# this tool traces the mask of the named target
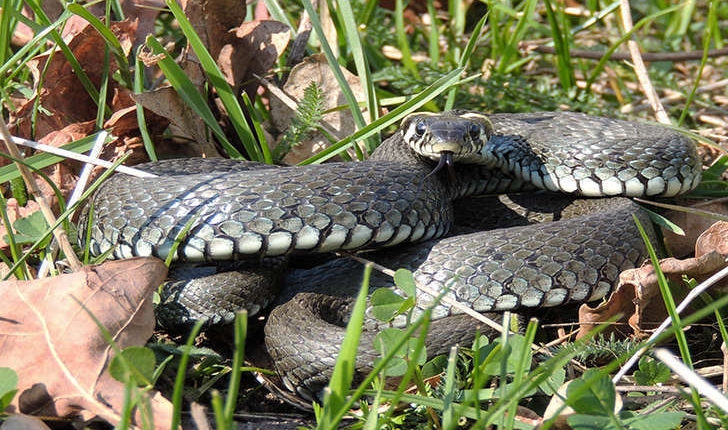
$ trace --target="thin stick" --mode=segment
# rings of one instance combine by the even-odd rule
[[[52,211],[50,206],[28,168],[20,162],[16,161],[16,165],[26,184],[33,194],[48,225],[54,225],[56,222],[56,218]],[[72,270],[77,271],[81,269],[82,265],[80,261],[77,257],[68,239],[66,232],[63,228],[57,228],[52,231],[54,236],[66,257]],[[19,150],[8,128],[4,118],[0,118],[0,131],[5,142],[6,147],[11,156],[18,160],[25,159]]]
[[[651,82],[648,74],[638,46],[636,42],[631,37],[627,44],[638,80],[655,113],[657,121],[664,124],[671,124],[670,120]],[[633,25],[631,17],[631,12],[628,0],[620,0],[620,12],[625,32],[629,32],[633,30]]]
[[[640,54],[643,60],[649,62],[655,62],[666,61],[670,62],[691,61],[701,60],[703,56],[703,50],[696,51],[680,52],[646,52]],[[581,58],[597,60],[601,60],[604,56],[604,52],[583,50],[569,50],[569,56],[576,58]],[[551,46],[537,45],[531,42],[522,43],[521,49],[528,51],[533,51],[546,54],[556,54],[555,48]],[[621,61],[633,59],[630,52],[614,52],[609,57],[610,60]],[[708,57],[717,57],[728,56],[728,48],[710,49],[707,54]]]
[[[654,356],[661,361],[677,374],[680,379],[691,386],[715,405],[719,408],[728,413],[728,398],[707,381],[698,375],[670,352],[666,349],[662,348],[657,348],[654,352]]]
[[[85,155],[33,141],[17,137],[11,136],[14,144],[29,147],[33,149],[39,150],[62,157],[76,160],[82,162],[101,166],[108,169],[112,167],[113,163],[108,161]],[[147,172],[125,166],[117,166],[116,171],[133,176],[145,178],[153,178],[158,176]]]
[[[645,345],[632,355],[622,366],[612,379],[615,386],[620,380],[631,368],[665,330],[670,326],[672,322],[671,318],[667,317],[646,341]],[[697,297],[706,291],[710,287],[719,281],[728,276],[728,266],[714,274],[691,290],[676,308],[676,312],[679,314]]]

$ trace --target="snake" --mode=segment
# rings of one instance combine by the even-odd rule
[[[100,186],[85,209],[80,222],[90,223],[90,229],[79,229],[81,242],[87,243],[92,254],[120,259],[141,256],[170,257],[176,266],[241,263],[255,272],[255,285],[274,277],[261,300],[250,307],[255,313],[278,301],[266,324],[266,346],[287,388],[310,399],[326,384],[342,338],[353,291],[358,287],[356,263],[337,260],[286,276],[279,262],[289,256],[377,250],[373,258],[391,267],[410,267],[417,283],[434,292],[418,294],[415,314],[432,306],[431,355],[472,335],[474,324],[451,305],[435,302],[440,293],[480,313],[596,300],[611,292],[620,271],[640,264],[646,254],[632,215],[647,225],[649,220],[635,203],[625,197],[675,197],[697,187],[703,170],[694,142],[680,132],[655,124],[633,122],[570,112],[506,113],[488,114],[468,111],[411,114],[365,161],[279,167],[225,159],[179,159],[136,166],[159,176],[151,180],[117,173]],[[592,213],[565,220],[565,206],[556,210],[550,222],[451,235],[459,211],[454,206],[472,196],[516,193],[536,189],[585,199]],[[169,297],[191,320],[202,318],[225,322],[244,304],[227,305],[242,287],[213,282],[193,287],[174,287]],[[370,366],[376,355],[366,335],[362,337],[356,365]],[[368,319],[365,329],[373,333],[385,326],[407,324],[402,316],[387,324]],[[484,219],[506,203],[501,197],[479,210]],[[547,205],[558,201],[549,193],[540,198]],[[337,293],[321,293],[320,286],[336,287]],[[274,285],[288,276],[282,294]]]

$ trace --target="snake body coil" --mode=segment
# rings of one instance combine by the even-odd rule
[[[382,248],[400,244],[430,241],[400,262],[394,249],[383,258],[386,265],[411,264],[418,282],[440,291],[448,283],[449,295],[479,312],[551,305],[598,298],[610,292],[620,270],[638,264],[644,253],[630,215],[637,210],[628,200],[613,200],[611,208],[577,220],[438,239],[449,231],[454,217],[452,201],[470,195],[537,188],[586,196],[672,196],[692,190],[700,181],[701,165],[693,143],[682,135],[662,127],[569,113],[501,114],[486,116],[472,113],[456,112],[436,115],[420,114],[407,117],[399,130],[365,162],[289,167],[264,167],[227,160],[174,161],[143,167],[162,176],[152,180],[116,175],[94,195],[92,230],[88,240],[95,255],[110,250],[115,258],[154,255],[165,259],[181,232],[186,231],[173,259],[186,262],[244,260],[259,261],[263,257],[289,254]],[[321,367],[296,357],[307,344],[327,337],[317,333],[318,339],[306,339],[295,313],[276,311],[270,316],[279,340],[266,341],[292,388],[311,393],[321,386],[322,376],[314,382],[294,373]],[[453,162],[476,164],[458,167],[447,174],[430,174],[437,162],[451,166]],[[447,305],[436,308],[435,317],[460,318]],[[417,306],[426,307],[434,298],[422,293]],[[336,350],[337,344],[321,346],[322,350]],[[466,150],[451,142],[466,143]]]

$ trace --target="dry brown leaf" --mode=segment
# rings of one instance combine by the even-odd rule
[[[213,58],[218,58],[221,49],[236,37],[231,31],[242,23],[243,23],[246,15],[246,8],[240,7],[240,3],[232,0],[181,0],[181,6],[186,16],[205,47]],[[183,54],[180,65],[195,87],[199,92],[204,93],[205,88],[205,75],[193,50],[188,47]]]
[[[264,76],[276,62],[290,41],[291,31],[288,26],[277,21],[266,20],[245,22],[235,29],[235,38],[221,48],[217,62],[228,81],[237,93],[241,87],[253,101],[260,83],[253,75]]]
[[[59,51],[36,56],[28,64],[37,85],[35,95],[11,116],[13,134],[21,137],[32,138],[52,146],[59,146],[87,136],[96,130],[95,120],[97,113],[96,103],[86,91],[67,60]],[[85,21],[81,20],[70,26],[65,27],[68,46],[94,86],[98,87],[105,73],[114,73],[118,68],[112,56],[108,72],[104,70],[103,61],[99,61],[99,53],[105,49],[107,43],[100,34]],[[72,162],[59,163],[44,170],[66,198],[75,186],[79,166]],[[110,28],[120,42],[124,53],[130,53],[137,28],[136,22],[127,21],[110,23]],[[115,80],[110,80],[108,104],[114,112],[134,106],[129,90],[118,85]],[[135,128],[118,134],[117,145],[124,145],[124,153],[129,147],[128,140],[139,139],[140,132]],[[52,187],[43,180],[37,180],[42,192],[47,199],[57,205]],[[152,133],[165,126],[152,116],[147,123]],[[115,153],[114,145],[108,145],[103,155]],[[36,113],[35,107],[38,103],[44,108]],[[144,150],[136,152],[146,157]],[[111,127],[111,133],[118,131]]]
[[[660,323],[667,315],[657,281],[657,277],[651,264],[646,264],[640,268],[627,270],[620,274],[618,286],[607,301],[594,308],[586,304],[581,306],[579,312],[580,329],[577,337],[583,337],[596,325],[619,315],[619,323],[628,323],[635,336],[641,337],[645,331],[653,328]],[[660,267],[665,276],[677,285],[682,285],[682,277],[687,276],[701,282],[725,266],[728,255],[728,222],[716,222],[698,238],[695,247],[695,258],[680,259],[668,258],[660,261]],[[679,298],[685,292],[672,290],[673,295]],[[714,286],[714,290],[727,288],[725,284]],[[607,333],[614,331],[620,326],[613,326]]]
[[[686,232],[684,236],[676,234],[670,231],[663,229],[663,235],[666,243],[672,255],[680,257],[692,255],[695,244],[698,237],[716,221],[708,217],[698,216],[689,212],[675,211],[669,211],[663,215],[682,228]],[[723,199],[716,199],[708,201],[692,202],[688,207],[723,215],[728,215],[728,202]]]
[[[181,138],[174,141],[178,144],[168,148],[160,146],[157,148],[159,153],[170,155],[183,155],[187,157],[204,157],[209,158],[221,156],[213,142],[209,140],[204,123],[201,119],[179,95],[172,87],[163,87],[153,91],[133,95],[134,100],[157,115],[163,117],[169,121],[172,134]]]
[[[246,15],[246,8],[241,6],[240,2],[236,0],[187,0],[180,2],[185,14],[213,58],[217,58],[223,46],[236,37],[230,31],[242,24]]]
[[[27,63],[33,75],[35,82],[42,82],[42,87],[36,89],[36,96],[20,109],[12,118],[19,136],[31,137],[31,123],[34,112],[33,104],[37,101],[51,114],[47,115],[43,111],[39,112],[35,124],[35,138],[40,139],[53,131],[61,129],[71,124],[95,119],[97,110],[96,103],[86,91],[64,55],[57,52],[52,55],[46,53],[38,56]],[[102,77],[105,72],[103,61],[99,61],[99,53],[105,49],[106,42],[93,27],[87,24],[68,41],[68,46],[93,84],[98,88]],[[110,28],[120,40],[129,40],[136,29],[135,24],[127,22],[110,24]],[[113,73],[119,68],[112,57],[109,73]],[[117,87],[112,79],[112,90]],[[131,48],[130,43],[124,43],[126,47]]]
[[[140,132],[135,101],[130,97],[128,101],[120,102],[111,117],[105,122],[104,126],[116,139],[113,145],[105,145],[100,155],[100,159],[115,160],[129,153],[124,164],[133,165],[149,161]],[[151,111],[144,110],[144,120],[149,134],[155,142],[162,141],[160,137],[169,124],[169,120],[158,115]],[[105,170],[98,166],[94,171],[93,179]]]
[[[155,324],[151,294],[166,277],[166,267],[160,260],[152,258],[137,258],[84,267],[80,272],[32,281],[7,281],[0,283],[0,296],[4,298],[0,312],[0,366],[14,369],[19,376],[18,393],[9,412],[65,417],[80,414],[86,419],[97,416],[115,424],[118,420],[123,401],[124,385],[110,377],[107,368],[113,351],[104,339],[99,328],[89,314],[93,314],[109,332],[120,348],[135,345],[144,345],[151,335]],[[152,399],[156,428],[170,428],[171,404],[156,394]]]
[[[125,16],[131,22],[137,21],[137,30],[135,34],[134,46],[138,46],[139,44],[143,43],[147,35],[154,33],[154,29],[157,17],[166,6],[163,0],[121,0],[121,6]]]

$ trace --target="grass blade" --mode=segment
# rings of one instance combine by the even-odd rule
[[[322,414],[317,429],[336,429],[341,418],[341,411],[345,408],[347,396],[351,387],[354,374],[359,341],[363,326],[367,301],[369,281],[373,265],[367,264],[364,269],[362,285],[356,299],[341,347],[329,385],[325,388]]]
[[[311,24],[319,39],[320,44],[332,72],[339,86],[351,112],[355,123],[358,129],[362,129],[366,127],[366,123],[359,107],[359,104],[355,97],[342,72],[338,61],[326,39],[325,33],[320,20],[310,0],[304,0],[303,4],[311,20]],[[362,139],[367,140],[365,145],[367,148],[372,147],[376,147],[379,143],[373,134],[371,134]],[[359,158],[364,158],[358,146],[354,146]]]
[[[166,0],[167,5],[177,20],[183,32],[198,58],[203,69],[207,75],[208,81],[216,90],[217,94],[230,117],[230,121],[242,143],[250,159],[257,161],[264,161],[262,152],[249,127],[241,106],[231,87],[197,34],[177,2],[172,0]],[[240,158],[241,154],[235,149],[229,156]]]
[[[198,320],[190,332],[183,350],[175,380],[172,398],[173,410],[172,422],[169,428],[176,429],[180,427],[182,406],[182,399],[184,391],[184,385],[186,374],[187,366],[194,341],[205,322],[202,320]]]
[[[463,53],[458,60],[458,68],[462,68],[464,70],[469,62],[474,49],[479,39],[480,39],[482,30],[488,18],[488,14],[485,14],[478,22],[474,28]],[[450,90],[448,94],[444,110],[447,111],[452,109],[455,101],[457,91],[457,87],[453,86]]]
[[[198,92],[193,84],[181,68],[169,55],[162,45],[153,37],[150,36],[146,38],[146,43],[155,55],[163,55],[163,57],[158,63],[158,65],[171,85],[177,92],[184,101],[203,121],[207,125],[223,146],[230,156],[242,156],[234,147],[227,138],[208,105],[205,98]]]
[[[224,414],[226,428],[233,428],[235,407],[237,406],[237,399],[240,386],[240,381],[242,372],[242,368],[245,352],[245,346],[248,324],[247,311],[242,311],[236,315],[234,326],[234,340],[235,350],[233,355],[232,370],[229,387],[225,403]]]
[[[301,164],[310,164],[322,162],[346,150],[358,140],[366,138],[377,134],[385,128],[399,121],[407,115],[433,99],[445,91],[458,82],[459,77],[463,70],[462,68],[457,68],[439,79],[420,93],[394,109],[388,114],[379,118],[368,126],[359,130],[350,136],[345,138],[315,155],[303,161]]]
[[[377,119],[379,109],[373,81],[371,75],[368,61],[359,36],[359,28],[354,19],[354,13],[348,1],[337,2],[339,15],[339,19],[344,23],[345,35],[357,71],[357,75],[364,90],[365,94],[365,101],[369,117],[370,123]],[[376,144],[372,147],[366,147],[369,152],[373,151],[376,147]],[[373,139],[368,139],[368,143]]]
[[[557,70],[561,86],[567,91],[571,90],[575,84],[575,78],[573,69],[571,65],[570,46],[568,38],[569,33],[566,28],[567,20],[563,10],[563,6],[559,5],[558,17],[551,0],[545,0],[546,11],[551,30],[551,33],[557,55]]]

